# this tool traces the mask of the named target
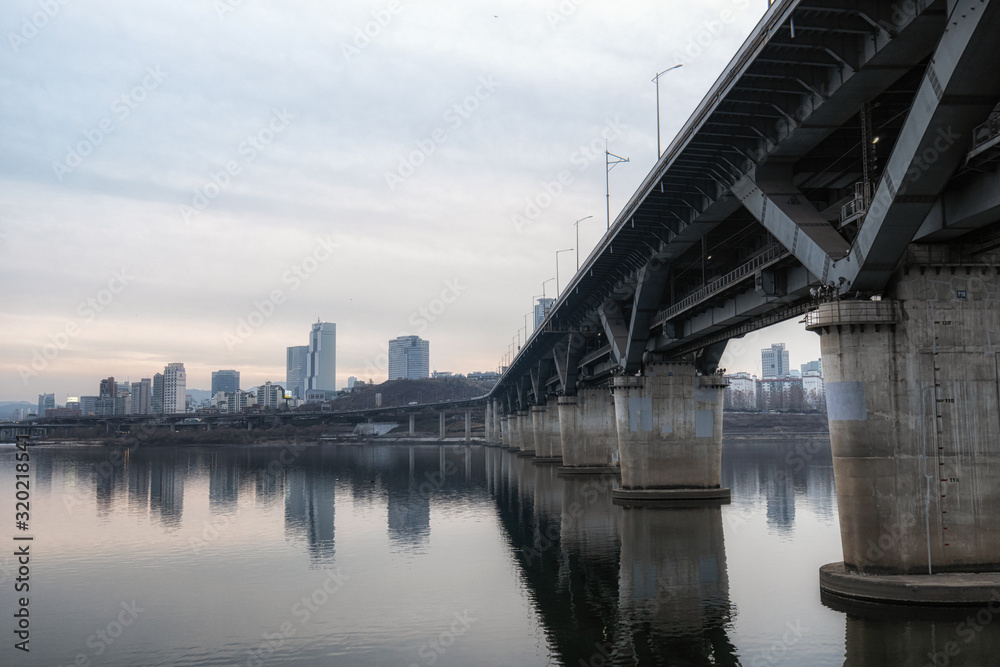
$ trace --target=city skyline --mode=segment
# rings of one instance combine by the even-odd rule
[[[90,393],[90,381],[111,371],[135,381],[176,359],[185,359],[189,386],[209,387],[212,370],[238,367],[250,385],[285,379],[284,350],[320,311],[341,322],[336,386],[346,386],[346,378],[384,380],[384,341],[405,334],[435,340],[437,368],[492,370],[517,336],[537,294],[555,295],[575,271],[574,245],[583,262],[604,233],[605,183],[603,148],[632,159],[610,175],[611,216],[627,201],[656,160],[656,98],[650,76],[681,61],[685,65],[660,78],[661,131],[668,144],[767,7],[727,0],[674,7],[643,1],[626,7],[509,5],[498,13],[461,2],[402,10],[363,49],[353,45],[358,30],[372,20],[370,9],[242,5],[220,17],[213,7],[143,7],[147,19],[126,27],[110,17],[133,15],[133,7],[112,2],[84,13],[66,9],[10,56],[8,95],[24,103],[0,111],[7,154],[0,164],[0,276],[8,292],[0,312],[0,400],[31,400],[41,392]],[[816,358],[818,342],[793,321],[795,335],[771,334],[768,338],[787,342],[794,358]],[[728,368],[755,371],[759,342],[722,359]],[[101,77],[79,73],[73,54],[82,50],[101,63]],[[418,38],[429,21],[449,48],[429,49]],[[303,55],[294,68],[286,58],[261,63],[260,52]],[[31,2],[11,7],[12,22],[38,9]],[[233,69],[205,68],[204,62],[229,62]],[[275,24],[300,26],[298,31],[272,30]]]

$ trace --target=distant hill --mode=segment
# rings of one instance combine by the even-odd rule
[[[8,420],[12,419],[13,412],[17,409],[29,409],[33,411],[37,409],[37,403],[33,403],[21,401],[4,401],[0,403],[0,420]]]
[[[375,394],[382,393],[382,407],[403,406],[415,401],[422,404],[471,398],[486,394],[493,384],[457,377],[411,380],[395,380],[372,386],[367,385],[355,386],[351,394],[339,398],[333,402],[333,410],[340,411],[362,409],[376,407]]]
[[[199,403],[203,400],[211,398],[211,390],[187,389],[186,394],[195,404]]]

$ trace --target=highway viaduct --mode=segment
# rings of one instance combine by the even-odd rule
[[[981,0],[786,0],[772,5],[537,328],[508,362],[487,403],[487,440],[544,461],[561,461],[565,473],[621,469],[618,503],[726,502],[730,491],[721,487],[722,396],[726,383],[717,366],[729,340],[785,319],[804,316],[806,328],[820,335],[841,527],[844,562],[823,567],[820,586],[830,594],[874,600],[942,604],[988,600],[1000,577],[1000,394],[997,343],[1000,339],[1000,115],[1000,2]]]

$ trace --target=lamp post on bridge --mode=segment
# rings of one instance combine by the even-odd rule
[[[558,254],[565,252],[570,252],[574,250],[573,248],[556,251],[556,278],[555,276],[557,292],[556,293],[556,299],[558,299],[560,291],[559,280],[559,265]]]
[[[684,64],[680,63],[664,70],[656,75],[652,80],[656,86],[656,97],[657,119],[657,153],[658,161],[661,156],[660,125],[659,85],[658,87],[659,77],[668,72],[683,66]]]
[[[610,229],[610,195],[609,176],[611,169],[618,164],[625,162],[630,162],[629,158],[610,153],[607,148],[607,139],[606,142],[606,197],[607,219],[607,229]],[[613,160],[610,158],[616,158]]]
[[[580,245],[579,240],[579,223],[583,221],[594,217],[591,215],[580,219],[574,222],[574,225],[576,229],[576,270],[579,271],[579,249]]]

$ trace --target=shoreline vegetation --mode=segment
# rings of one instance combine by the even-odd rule
[[[365,444],[418,442],[451,444],[464,442],[464,432],[452,432],[445,441],[438,439],[436,432],[418,432],[415,437],[409,437],[407,425],[402,425],[388,434],[378,437],[354,435],[352,426],[327,424],[301,427],[287,425],[249,430],[230,428],[203,430],[184,429],[173,431],[163,428],[111,435],[99,432],[96,428],[78,428],[52,437],[36,440],[35,445],[172,446],[261,446],[291,444]],[[744,413],[726,412],[724,416],[724,436],[726,440],[787,439],[829,439],[828,423],[825,415],[812,413]],[[474,424],[472,443],[483,443],[482,423]]]

